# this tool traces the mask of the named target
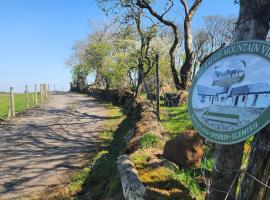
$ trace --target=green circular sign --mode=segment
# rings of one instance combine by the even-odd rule
[[[253,40],[255,41],[245,41],[231,44],[218,51],[209,58],[201,67],[195,76],[192,83],[189,94],[189,103],[188,107],[192,122],[194,126],[202,136],[216,143],[223,144],[234,144],[245,140],[259,131],[270,122],[270,43],[263,41]]]

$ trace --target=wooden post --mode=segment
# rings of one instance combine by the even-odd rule
[[[35,97],[35,105],[39,104],[38,103],[38,98],[37,89],[37,85],[35,83],[35,95],[34,93]]]
[[[43,97],[43,84],[40,84],[40,98],[41,104],[42,104],[44,100]]]
[[[45,84],[46,97],[47,100],[48,98],[48,84]]]
[[[49,84],[46,84],[46,94],[48,100],[49,97]]]
[[[45,101],[47,98],[46,92],[47,94],[46,89],[46,84],[43,84],[44,96]]]
[[[48,99],[49,95],[49,84],[47,84],[45,85],[46,91],[46,99]]]
[[[32,96],[31,100],[30,107],[33,106],[34,106],[35,102],[35,94],[33,93],[31,93],[31,98]]]
[[[159,75],[159,56],[157,53],[155,57],[156,67],[156,97],[157,105],[156,110],[157,108],[157,114],[159,121],[160,119],[160,90]]]
[[[25,108],[28,109],[29,109],[29,96],[28,87],[29,86],[25,85]]]
[[[15,111],[15,107],[14,96],[13,87],[10,87],[10,117],[15,117],[16,113]]]
[[[44,102],[46,99],[46,91],[45,84],[43,84],[43,96]]]

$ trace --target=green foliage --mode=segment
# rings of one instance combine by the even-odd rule
[[[128,86],[130,77],[128,76],[130,69],[137,67],[136,42],[134,35],[134,31],[130,27],[122,28],[116,32],[99,31],[95,32],[91,35],[89,40],[82,42],[82,44],[74,47],[75,51],[76,64],[72,64],[73,84],[78,86],[78,81],[82,80],[86,83],[86,79],[89,74],[95,73],[96,78],[95,83],[101,86],[112,87],[116,87],[120,88]]]
[[[140,140],[140,148],[143,149],[149,148],[152,147],[157,146],[159,142],[159,138],[157,136],[150,133],[148,133],[144,135]]]
[[[193,128],[187,109],[187,105],[180,105],[182,106],[174,107],[166,107],[162,106],[161,109],[161,120],[166,132],[167,131],[173,135],[176,135],[188,129],[192,129]]]
[[[202,193],[201,188],[200,188],[196,179],[197,175],[193,171],[185,170],[180,170],[174,174],[173,177],[174,179],[178,181],[182,184],[186,186],[189,190],[192,197],[198,199],[196,200],[200,200],[204,199],[204,195]]]
[[[205,147],[204,150],[204,155],[201,162],[200,167],[200,168],[205,170],[212,171],[214,164],[214,160],[213,149],[209,147]]]
[[[91,170],[91,169],[87,167],[85,168],[84,169],[73,176],[70,183],[66,189],[66,192],[72,194],[73,194],[81,190],[82,186],[83,186],[85,181],[88,177],[89,174]]]

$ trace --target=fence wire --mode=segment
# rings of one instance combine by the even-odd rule
[[[258,145],[258,137],[255,137],[253,142],[252,143],[244,153],[242,160],[243,161],[248,160],[247,166],[244,167],[246,168],[242,168],[244,163],[242,162],[242,165],[240,169],[233,170],[229,171],[222,171],[218,169],[215,162],[214,161],[213,170],[225,177],[229,174],[231,174],[236,173],[236,174],[230,186],[228,191],[224,191],[210,186],[218,182],[213,182],[206,177],[204,169],[201,169],[202,171],[204,181],[206,186],[207,194],[207,195],[211,195],[210,188],[211,187],[212,192],[213,191],[221,193],[226,194],[225,199],[223,200],[227,200],[230,196],[231,197],[235,199],[237,198],[231,194],[233,187],[236,183],[237,180],[239,180],[238,185],[239,189],[237,195],[238,199],[242,199],[242,193],[241,186],[243,182],[246,175],[250,178],[251,178],[258,183],[263,187],[265,187],[270,190],[270,186],[265,183],[261,181],[249,172],[248,171],[248,164],[253,162],[254,157],[254,153],[255,153],[257,148],[258,148],[264,151],[268,151],[269,153],[270,149],[268,148],[264,148],[260,145]],[[220,150],[215,149],[215,150],[214,159],[215,161],[220,155]],[[203,157],[204,161],[209,157],[208,152],[205,153]],[[217,200],[212,197],[214,196],[210,196],[210,199]],[[253,150],[251,154],[251,152],[252,148]],[[207,142],[211,142],[209,141],[207,140]]]

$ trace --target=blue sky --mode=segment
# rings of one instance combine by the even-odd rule
[[[22,91],[26,83],[31,87],[36,83],[49,83],[52,89],[54,84],[59,89],[63,88],[69,90],[70,74],[70,68],[64,64],[71,53],[71,48],[75,41],[85,38],[87,34],[91,32],[90,23],[98,23],[104,21],[105,17],[96,5],[95,0],[0,0],[0,74],[0,91],[7,91],[10,86],[14,87],[16,91]],[[200,27],[202,16],[219,14],[222,15],[237,15],[238,11],[238,6],[233,4],[233,0],[204,0],[195,17],[193,27]]]

